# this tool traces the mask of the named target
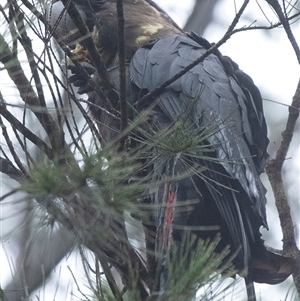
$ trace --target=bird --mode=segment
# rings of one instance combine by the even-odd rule
[[[260,178],[266,166],[269,155],[267,151],[268,144],[267,129],[260,92],[249,75],[243,72],[231,58],[223,56],[217,48],[197,64],[167,85],[158,93],[153,92],[207,52],[213,45],[204,38],[194,33],[186,33],[161,9],[152,0],[123,0],[126,74],[126,93],[129,115],[133,118],[142,114],[147,115],[136,134],[137,139],[133,139],[132,146],[138,148],[144,139],[152,140],[153,146],[144,160],[145,168],[143,172],[154,182],[161,183],[155,189],[149,192],[149,202],[156,205],[153,215],[156,232],[161,229],[164,241],[168,246],[170,237],[177,242],[183,238],[179,225],[194,228],[193,233],[200,239],[212,239],[218,232],[221,238],[216,250],[221,252],[228,244],[234,257],[233,262],[238,271],[247,271],[245,276],[249,300],[256,300],[252,282],[274,284],[284,281],[293,271],[293,263],[290,259],[268,249],[265,245],[260,230],[261,226],[268,229],[266,213],[266,190]],[[72,0],[84,20],[104,64],[111,82],[117,91],[120,91],[118,35],[118,20],[115,0]],[[69,68],[73,73],[69,80],[79,88],[78,93],[87,93],[91,116],[97,121],[103,145],[117,139],[121,129],[119,109],[118,104],[110,104],[91,87],[74,65],[70,64]],[[54,1],[49,16],[49,23],[55,30],[60,39],[68,45],[80,44],[84,39],[63,7],[61,1]],[[182,204],[189,201],[188,209],[177,213],[176,208],[170,213],[163,209],[157,210],[157,205],[166,201],[176,204]],[[96,68],[90,58],[86,57],[82,64],[94,79],[99,79]],[[197,227],[212,227],[217,225],[217,230],[197,230]],[[56,18],[62,13],[61,22]],[[166,226],[173,228],[167,231]],[[72,31],[71,35],[65,33]]]

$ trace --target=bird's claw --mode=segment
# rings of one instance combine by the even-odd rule
[[[74,85],[74,86],[79,88],[77,92],[79,94],[84,94],[93,91],[93,87],[90,86],[87,79],[86,74],[83,74],[82,70],[81,70],[76,66],[72,63],[71,63],[67,65],[67,69],[71,71],[72,74],[69,78],[69,82]],[[90,77],[91,76],[96,72],[96,69],[90,64],[86,62],[82,62],[80,63],[82,67]]]

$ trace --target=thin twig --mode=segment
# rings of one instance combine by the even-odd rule
[[[38,147],[47,155],[49,159],[53,159],[54,158],[54,154],[52,149],[42,140],[32,132],[25,126],[12,114],[3,106],[5,105],[1,105],[0,108],[0,113],[11,125],[11,126],[15,128],[20,132],[29,140]]]
[[[160,85],[154,90],[150,92],[144,96],[140,99],[139,99],[138,103],[147,103],[149,100],[154,99],[168,86],[172,83],[174,82],[185,74],[190,70],[201,62],[207,57],[214,52],[232,36],[235,32],[233,31],[250,0],[245,0],[243,4],[226,32],[222,38],[215,44],[206,51],[206,52],[193,62],[184,68],[179,72],[172,77],[171,78]]]
[[[123,5],[123,1],[121,0],[117,0],[116,4],[117,6],[118,29],[118,45],[119,59],[120,93],[120,101],[121,123],[121,131],[122,131],[127,127],[128,121],[127,107],[126,90],[126,70],[125,49],[124,26],[125,22],[124,18]]]
[[[288,150],[292,140],[295,127],[299,116],[300,100],[300,80],[299,80],[295,95],[293,98],[292,104],[289,108],[289,114],[285,130],[282,135],[282,140],[275,159],[271,160],[266,169],[274,194],[276,206],[279,214],[279,217],[283,234],[283,250],[285,255],[295,259],[295,268],[293,274],[294,282],[300,297],[300,253],[295,240],[294,226],[291,214],[291,211],[286,194],[282,177],[282,168],[286,158]]]
[[[284,28],[290,42],[295,52],[297,59],[300,65],[300,50],[296,40],[291,30],[288,20],[287,16],[284,15],[282,11],[281,7],[278,1],[276,0],[266,0],[276,13]]]
[[[112,104],[117,104],[119,101],[119,95],[115,88],[111,82],[109,77],[105,66],[97,48],[96,47],[93,39],[86,25],[84,20],[82,18],[73,2],[69,0],[62,0],[65,7],[72,20],[80,32],[81,36],[86,37],[82,42],[88,50],[94,67],[95,67],[100,78],[101,86],[105,88],[105,94],[100,96],[105,100],[109,99],[107,100]],[[70,56],[73,57],[73,55]]]
[[[1,195],[0,198],[0,202],[4,201],[7,198],[18,192],[22,191],[21,190],[20,188],[15,188],[17,189],[14,189],[6,193]],[[3,158],[0,158],[0,163],[1,161],[0,166],[3,162]],[[3,172],[2,169],[1,172]],[[0,300],[2,300],[1,297]]]
[[[0,127],[1,125],[3,135],[5,139],[7,145],[9,149],[10,153],[12,156],[15,162],[15,163],[23,174],[26,175],[28,175],[27,172],[20,159],[16,152],[12,142],[7,132],[6,127],[3,122],[1,116],[0,117]]]
[[[119,289],[111,272],[111,270],[109,266],[108,265],[106,260],[103,260],[99,259],[100,263],[104,271],[107,281],[112,292],[117,301],[124,301],[124,300]]]
[[[0,35],[0,44],[2,45],[1,50],[0,56],[0,60],[3,64],[9,76],[14,83],[18,90],[20,94],[22,100],[27,104],[39,107],[40,103],[39,99],[30,83],[25,75],[25,74],[18,59],[10,50],[9,46],[2,35]],[[50,137],[53,132],[58,133],[59,131],[57,125],[51,116],[51,115],[46,113],[41,110],[33,111],[33,112],[43,127]]]
[[[56,153],[60,153],[63,147],[63,141],[61,128],[57,126],[57,125],[52,118],[47,109],[45,97],[41,81],[38,70],[38,66],[34,58],[34,51],[33,51],[31,39],[28,37],[24,23],[24,14],[20,10],[16,3],[14,3],[15,10],[14,13],[14,19],[18,29],[20,37],[19,39],[27,56],[28,62],[31,70],[31,74],[34,81],[37,92],[37,96],[39,101],[40,108],[40,112],[42,112],[43,122],[42,124],[46,131],[53,149]]]
[[[163,83],[154,90],[148,93],[138,100],[138,103],[146,102],[157,97],[166,87],[174,82],[181,77],[190,70],[201,62],[207,57],[211,54],[215,52],[221,45],[225,44],[230,37],[237,33],[242,32],[256,30],[270,30],[278,27],[282,25],[282,22],[279,22],[270,26],[257,26],[245,27],[234,29],[233,24],[237,24],[236,22],[240,17],[242,12],[245,8],[249,1],[245,1],[243,5],[225,34],[220,40],[211,47],[200,57],[189,65],[182,69],[181,71],[165,82]],[[300,13],[297,13],[292,16],[286,19],[291,20],[299,16],[300,16]]]
[[[0,172],[7,175],[8,176],[12,179],[19,181],[22,177],[23,179],[23,173],[14,166],[11,161],[2,157],[0,157]]]

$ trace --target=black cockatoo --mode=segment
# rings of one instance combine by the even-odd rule
[[[191,200],[195,201],[192,209],[170,217],[174,227],[172,235],[175,240],[180,240],[181,232],[175,226],[218,226],[218,231],[194,231],[201,239],[212,238],[219,232],[222,238],[217,249],[221,250],[230,244],[232,253],[236,252],[234,263],[238,270],[248,269],[247,281],[273,284],[280,283],[291,274],[293,267],[291,260],[266,249],[259,230],[261,226],[268,228],[266,217],[266,191],[259,177],[266,165],[268,140],[261,95],[251,78],[239,69],[237,64],[216,50],[202,61],[166,87],[155,97],[142,97],[157,88],[204,54],[212,46],[209,42],[193,33],[189,34],[182,31],[166,13],[150,0],[123,0],[125,27],[125,41],[128,108],[135,113],[147,112],[147,122],[141,126],[141,135],[155,140],[160,141],[145,160],[146,170],[157,180],[175,177],[168,185],[160,185],[150,196],[151,201],[161,204],[166,197],[171,199],[174,204]],[[85,22],[105,65],[112,84],[119,90],[118,37],[118,23],[115,0],[72,0]],[[98,124],[104,144],[116,138],[120,131],[120,120],[111,110],[111,106],[94,91],[74,68],[70,67],[75,74],[71,78],[81,93],[88,92],[91,112]],[[62,12],[63,4],[55,1],[49,13],[51,26],[58,25],[55,29],[61,40],[70,45],[74,45],[83,38],[66,12],[57,23],[57,15]],[[173,148],[158,152],[163,148],[161,140],[173,139]],[[159,212],[154,217],[157,228],[163,223],[166,216]],[[86,69],[97,79],[97,74],[92,64]]]

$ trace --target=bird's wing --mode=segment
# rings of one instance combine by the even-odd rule
[[[248,94],[244,92],[236,76],[228,74],[217,55],[211,54],[203,61],[167,87],[159,96],[158,106],[165,118],[170,124],[179,118],[188,105],[194,105],[187,118],[187,122],[194,127],[206,129],[211,127],[212,133],[207,140],[214,150],[214,155],[219,162],[200,160],[207,168],[206,174],[212,181],[204,181],[211,198],[215,203],[221,214],[237,247],[242,245],[246,249],[247,241],[245,231],[252,237],[257,236],[258,230],[261,225],[267,227],[265,208],[266,201],[264,188],[259,178],[259,174],[264,164],[267,143],[265,123],[263,117],[261,98],[257,99],[248,87]],[[169,35],[153,44],[140,48],[132,58],[130,66],[130,75],[132,82],[140,88],[152,91],[165,81],[169,79],[202,55],[207,50],[197,42],[185,35]],[[256,128],[263,133],[263,137],[257,137]]]

